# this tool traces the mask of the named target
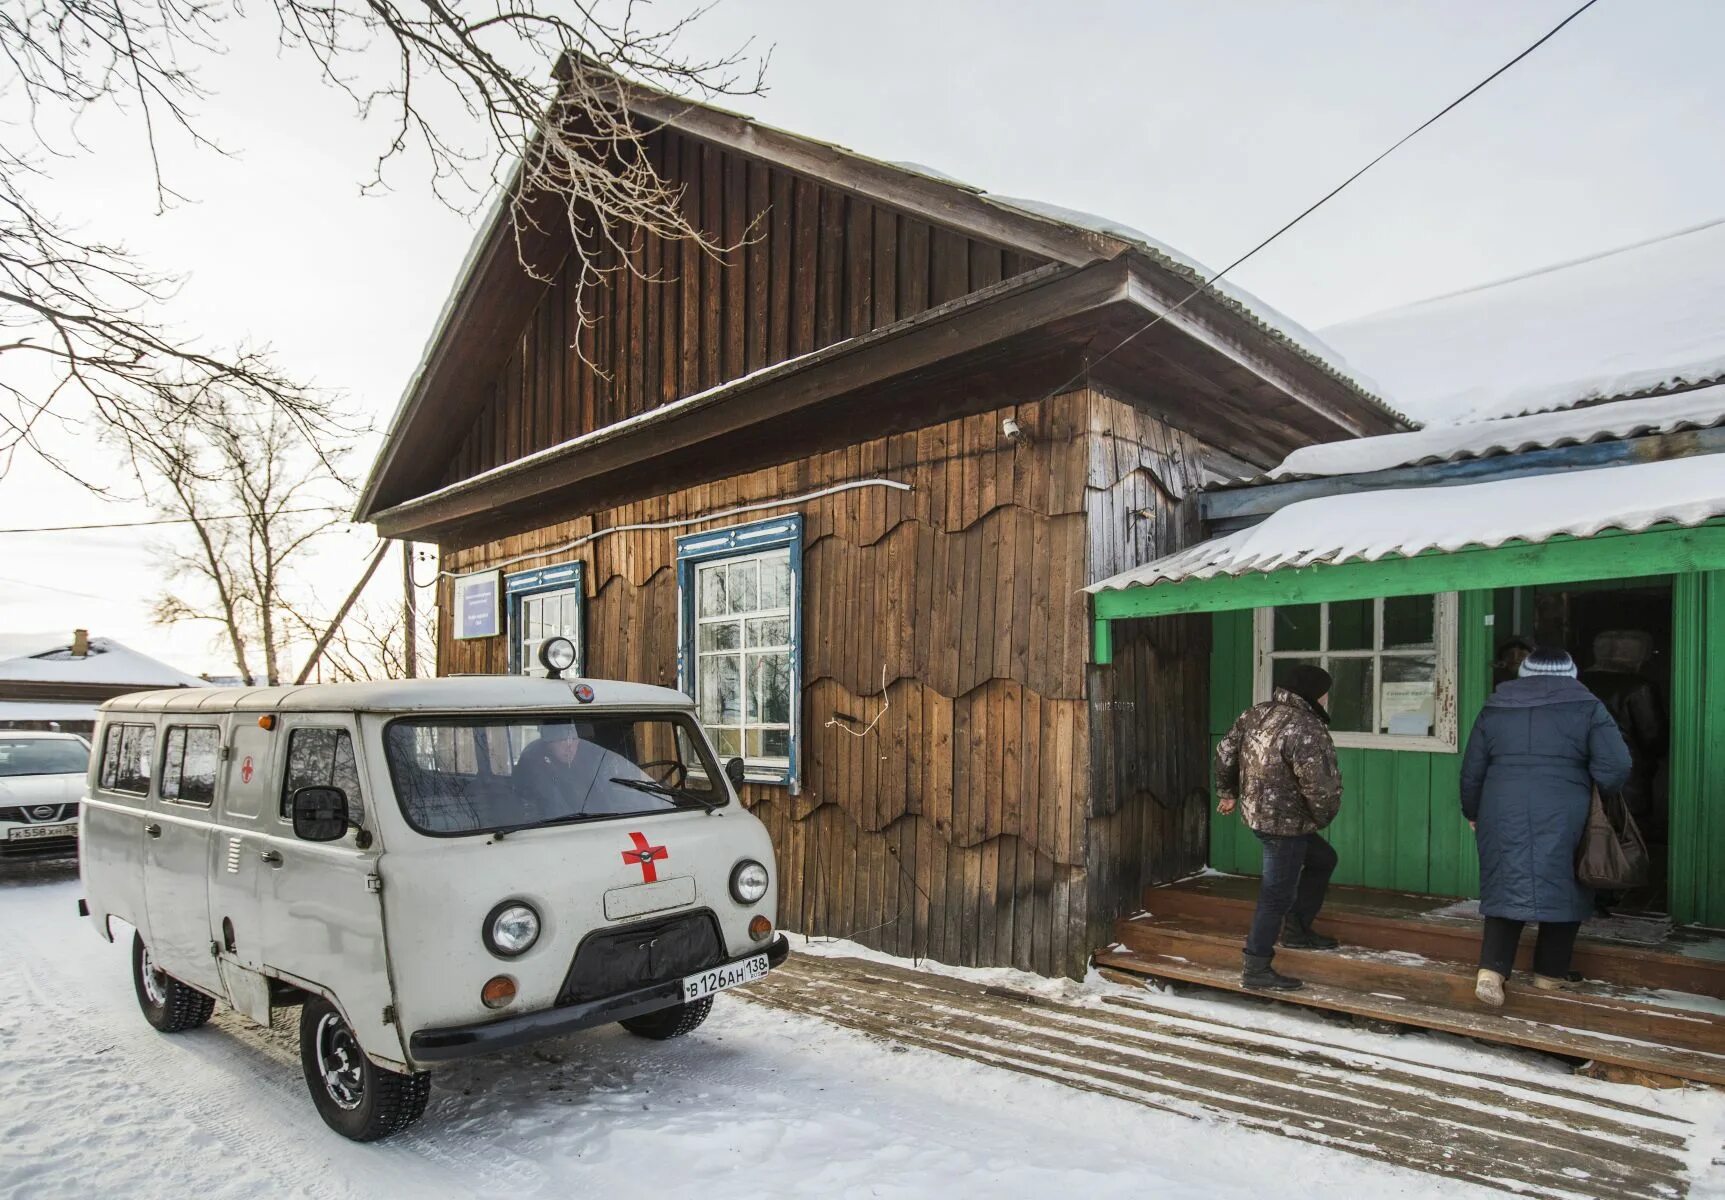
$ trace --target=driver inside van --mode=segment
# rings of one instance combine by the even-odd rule
[[[639,810],[641,797],[612,782],[614,778],[632,779],[643,777],[643,772],[627,758],[581,736],[575,723],[541,724],[538,737],[524,748],[512,771],[514,792],[530,820],[549,820],[569,816],[623,813]]]

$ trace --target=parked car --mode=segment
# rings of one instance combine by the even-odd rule
[[[0,858],[68,856],[75,851],[80,807],[90,756],[90,744],[74,734],[0,729]]]
[[[383,1137],[414,1122],[426,1106],[430,1071],[446,1061],[614,1022],[647,1039],[677,1038],[705,1020],[716,991],[761,978],[789,952],[774,928],[777,886],[767,830],[735,798],[740,760],[721,768],[686,696],[658,687],[594,680],[487,677],[260,689],[182,689],[125,696],[104,704],[82,838],[83,909],[110,941],[115,917],[133,926],[133,977],[143,1014],[161,1032],[179,1032],[207,1022],[217,999],[266,1027],[278,1007],[298,1005],[302,1068],[315,1105],[330,1127],[356,1141]]]

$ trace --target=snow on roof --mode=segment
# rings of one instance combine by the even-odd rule
[[[1725,423],[1725,384],[1682,392],[1493,421],[1434,426],[1416,431],[1297,448],[1265,478],[1275,480],[1358,474],[1420,464],[1517,453],[1560,446],[1706,428]]]
[[[96,705],[54,701],[18,700],[0,700],[0,723],[19,721],[95,722],[100,714]],[[8,731],[8,736],[15,736],[18,731]]]
[[[1381,382],[1391,403],[1425,424],[1484,420],[1562,408],[1583,402],[1699,385],[1725,379],[1725,218],[1659,238],[1325,328],[1321,337]]]
[[[1090,586],[1090,592],[1359,560],[1374,561],[1389,555],[1411,556],[1430,550],[1449,552],[1469,547],[1496,547],[1513,540],[1537,543],[1559,535],[1588,537],[1609,529],[1639,531],[1663,522],[1692,527],[1725,514],[1725,455],[1702,455],[1685,459],[1508,479],[1470,485],[1391,490],[1316,498],[1290,504],[1258,524],[1121,573]]]
[[[202,687],[204,681],[130,648],[111,638],[90,637],[87,655],[73,656],[71,639],[64,634],[26,633],[22,634],[0,634],[0,681],[96,684],[130,684],[163,687]]]

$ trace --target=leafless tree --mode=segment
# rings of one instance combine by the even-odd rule
[[[301,571],[314,540],[340,526],[350,490],[338,473],[343,447],[310,446],[299,427],[281,408],[244,393],[204,388],[197,406],[184,405],[170,423],[133,443],[139,486],[162,514],[185,520],[190,533],[183,541],[163,547],[162,558],[171,587],[156,602],[154,618],[163,625],[193,620],[217,625],[243,683],[276,685],[293,678],[286,658],[312,598]]]
[[[416,637],[412,676],[406,659],[405,610],[399,602],[368,597],[350,612],[335,631],[318,664],[319,679],[331,682],[435,676],[436,623],[434,607],[419,605],[414,615]],[[308,636],[323,633],[311,620],[301,624]]]
[[[188,395],[237,388],[270,403],[314,441],[326,418],[312,395],[259,350],[216,351],[174,333],[161,313],[176,284],[112,243],[80,236],[30,200],[29,189],[60,155],[81,153],[76,121],[91,111],[110,107],[128,116],[149,150],[159,208],[181,200],[170,180],[169,153],[175,146],[222,154],[200,121],[199,63],[225,50],[233,23],[270,18],[286,48],[355,100],[358,118],[382,117],[386,130],[371,186],[382,185],[401,159],[427,164],[430,184],[446,203],[470,213],[499,193],[520,239],[561,221],[571,233],[580,289],[603,279],[607,247],[626,249],[639,230],[693,240],[712,253],[725,249],[683,215],[680,194],[651,163],[629,101],[634,83],[693,98],[760,91],[765,56],[690,57],[679,49],[680,36],[699,14],[644,27],[636,0],[508,0],[276,0],[251,10],[236,0],[0,0],[0,116],[0,185],[0,472],[25,445],[73,475],[76,465],[54,458],[38,434],[46,417],[95,418],[133,451],[141,436],[179,421]],[[627,253],[617,256],[625,269],[640,269]],[[529,270],[547,269],[523,251]]]

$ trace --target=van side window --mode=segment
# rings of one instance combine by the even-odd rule
[[[150,786],[156,728],[146,725],[110,725],[105,735],[100,783],[102,789],[147,796]]]
[[[280,813],[284,819],[291,817],[291,799],[298,789],[311,786],[332,786],[342,789],[348,798],[350,818],[354,824],[361,824],[363,817],[363,798],[351,735],[347,730],[332,728],[296,728],[291,731]]]
[[[207,807],[213,804],[221,738],[217,728],[173,726],[169,729],[164,740],[160,795],[162,799]]]

